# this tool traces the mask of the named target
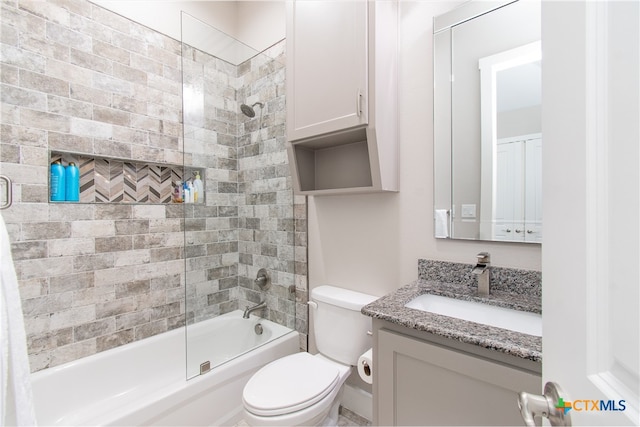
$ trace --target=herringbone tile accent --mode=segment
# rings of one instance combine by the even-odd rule
[[[109,185],[110,189],[110,202],[122,202],[124,199],[124,162],[118,161],[110,161],[110,181]]]
[[[136,194],[136,202],[148,202],[150,198],[149,195],[149,165],[145,164],[137,164],[137,176],[136,183],[137,181]]]
[[[176,166],[154,165],[141,163],[125,162],[116,159],[94,158],[72,154],[51,152],[51,162],[60,161],[66,166],[70,161],[76,162],[80,169],[80,202],[87,203],[103,202],[130,203],[171,203],[172,197],[172,183],[183,179],[183,172],[182,167]]]
[[[110,188],[109,184],[110,174],[109,161],[105,159],[97,158],[94,161],[95,167],[94,171],[95,191],[95,202],[110,202]]]
[[[95,202],[95,187],[94,172],[95,166],[94,159],[85,157],[78,158],[80,173],[80,201],[86,203],[91,203]]]
[[[172,180],[172,168],[168,167],[161,167],[160,186],[160,203],[171,203],[172,184],[171,186]]]
[[[157,165],[150,165],[148,168],[148,201],[151,203],[160,203],[161,178],[161,167]]]
[[[124,177],[123,184],[123,202],[135,202],[137,199],[136,193],[137,191],[137,168],[136,164],[132,163],[125,162],[123,166],[123,173]]]

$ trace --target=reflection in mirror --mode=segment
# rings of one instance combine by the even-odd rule
[[[481,58],[479,62],[481,89],[481,204],[479,237],[483,240],[532,241],[541,241],[542,206],[541,189],[541,47],[539,41]]]
[[[541,172],[540,159],[542,139],[540,114],[541,98],[540,4],[536,1],[522,0],[513,2],[470,2],[434,20],[434,63],[435,95],[434,110],[435,166],[435,201],[436,237],[502,241],[541,242],[542,225],[541,210]]]

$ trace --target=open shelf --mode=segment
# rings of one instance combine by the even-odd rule
[[[350,133],[350,139],[346,139],[344,134],[336,139],[334,135],[332,141],[321,141],[315,139],[307,143],[303,142],[292,145],[301,192],[336,189],[371,187],[373,185],[371,171],[369,152],[364,129],[360,129]]]

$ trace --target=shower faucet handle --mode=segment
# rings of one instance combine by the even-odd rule
[[[266,269],[262,268],[258,271],[256,279],[254,281],[255,284],[260,287],[261,290],[268,290],[270,286],[270,278],[268,273]]]

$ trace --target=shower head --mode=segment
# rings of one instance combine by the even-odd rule
[[[264,104],[260,102],[257,102],[250,106],[246,104],[241,104],[240,108],[243,114],[248,117],[251,118],[255,117],[256,113],[253,107],[258,106],[263,109]]]

